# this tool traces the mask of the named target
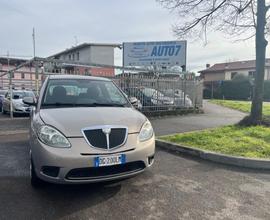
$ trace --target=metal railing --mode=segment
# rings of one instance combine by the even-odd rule
[[[134,97],[138,99],[138,109],[143,112],[164,111],[181,109],[194,108],[198,108],[202,107],[202,91],[203,85],[201,81],[194,79],[189,80],[178,76],[171,76],[136,74],[122,74],[116,76],[112,79],[122,90],[129,98]]]
[[[42,82],[40,79],[46,77],[46,75],[55,74],[62,74],[67,72],[65,68],[68,62],[69,73],[83,75],[92,75],[91,71],[95,69],[95,72],[99,72],[98,68],[102,69],[103,68],[112,69],[115,76],[110,77],[122,90],[129,98],[135,97],[137,100],[136,105],[139,110],[144,112],[172,111],[181,109],[198,108],[202,107],[203,92],[203,83],[199,80],[189,74],[174,71],[170,73],[168,70],[159,70],[154,72],[152,70],[133,68],[126,68],[115,66],[104,65],[100,64],[75,63],[53,59],[35,58],[26,62],[25,65],[28,65],[32,62],[42,62],[42,65],[46,66],[46,62],[50,64],[54,62],[57,71],[54,74],[43,69],[42,70],[36,70],[34,78],[32,72],[30,79],[17,80],[15,76],[14,80],[10,80],[9,73],[13,72],[13,74],[19,73],[19,69],[25,66],[22,64],[6,72],[1,74],[1,87],[11,89],[13,86],[18,89],[24,88],[29,89],[36,90],[37,86],[40,86]],[[86,72],[79,72],[80,68],[88,68]],[[70,67],[73,67],[72,71],[70,71]],[[108,77],[105,73],[104,77]]]

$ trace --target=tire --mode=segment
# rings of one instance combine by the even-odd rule
[[[30,179],[32,187],[37,188],[38,188],[43,185],[43,181],[36,175],[35,168],[32,160],[31,158],[30,169]]]

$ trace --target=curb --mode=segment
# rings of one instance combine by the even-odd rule
[[[189,147],[184,146],[176,144],[158,139],[156,139],[156,146],[166,150],[173,151],[178,153],[182,153],[194,156],[203,159],[223,164],[232,165],[239,167],[249,168],[256,169],[270,170],[270,160],[262,159],[255,159],[242,157],[232,156],[216,153],[203,150],[195,148]]]

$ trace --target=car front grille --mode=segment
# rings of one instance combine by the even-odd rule
[[[110,166],[104,167],[95,167],[79,168],[73,169],[69,171],[65,178],[71,180],[92,179],[100,179],[108,177],[112,177],[119,176],[127,174],[130,174],[141,171],[141,170],[145,169],[145,165],[144,162],[140,161],[135,161],[137,162],[131,162],[124,164]]]
[[[100,148],[107,149],[107,145],[106,136],[102,131],[102,129],[98,129],[94,130],[85,130],[84,132],[85,136],[87,139],[90,145],[94,146],[95,147]]]
[[[87,128],[82,131],[86,140],[87,140],[88,144],[94,147],[104,149],[112,149],[121,146],[125,143],[127,136],[127,128],[123,127],[110,127],[107,126],[103,128],[102,127],[96,128]],[[104,129],[108,129],[108,127],[110,131],[107,135],[104,131]]]

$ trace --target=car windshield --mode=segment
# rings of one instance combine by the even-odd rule
[[[160,92],[154,89],[150,88],[144,88],[142,91],[145,96],[154,98],[163,97],[164,95]]]
[[[129,107],[130,105],[127,99],[117,87],[111,81],[107,81],[88,79],[52,79],[48,82],[46,90],[43,97],[41,107],[44,108],[74,107],[95,107],[99,106],[103,107],[107,107],[111,106],[116,107]]]
[[[13,91],[12,94],[13,92],[12,96],[13,94],[13,99],[23,99],[25,97],[35,97],[34,93],[31,91]]]

